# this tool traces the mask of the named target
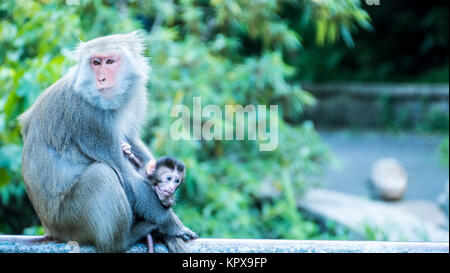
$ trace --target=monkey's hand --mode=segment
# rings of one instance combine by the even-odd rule
[[[145,169],[145,173],[148,177],[154,174],[154,171],[155,173],[157,163],[155,159],[152,159],[146,164]]]
[[[126,142],[122,141],[121,145],[122,149],[123,152],[127,155],[131,155],[132,151],[131,153],[131,145]]]

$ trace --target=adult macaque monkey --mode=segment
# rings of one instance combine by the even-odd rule
[[[146,60],[142,55],[143,43],[138,33],[134,33],[101,37],[79,45],[77,49],[78,57],[77,65],[70,69],[68,73],[42,93],[34,105],[20,117],[24,141],[22,169],[27,192],[48,236],[54,239],[65,241],[76,241],[81,244],[92,243],[101,252],[119,252],[127,250],[132,244],[144,236],[157,225],[163,234],[179,246],[182,241],[197,238],[196,234],[184,226],[172,210],[164,207],[155,192],[141,189],[147,187],[146,180],[123,155],[121,147],[122,140],[129,143],[137,157],[143,162],[149,162],[154,158],[138,136],[146,108],[146,85],[149,69]],[[149,208],[147,217],[151,219],[151,223],[143,221],[133,223],[133,213],[136,209],[139,192],[146,192],[146,204]]]

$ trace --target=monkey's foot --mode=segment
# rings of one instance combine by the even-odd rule
[[[191,240],[198,239],[198,235],[194,232],[188,228],[186,227],[185,227],[183,232],[178,236],[177,236],[185,241],[189,241]]]

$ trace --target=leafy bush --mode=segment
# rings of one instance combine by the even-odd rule
[[[65,73],[72,63],[68,49],[74,49],[78,39],[86,40],[106,34],[128,32],[139,28],[147,30],[146,40],[153,69],[150,75],[150,100],[148,119],[143,137],[158,156],[168,154],[175,155],[186,162],[188,170],[187,180],[179,195],[179,203],[175,209],[185,223],[205,237],[304,238],[318,237],[318,226],[302,218],[296,207],[296,197],[315,181],[329,155],[316,133],[311,122],[300,122],[303,108],[314,103],[314,98],[291,80],[297,73],[296,69],[286,64],[285,58],[301,49],[300,37],[280,15],[283,10],[298,5],[303,5],[309,9],[308,19],[317,23],[318,43],[324,39],[332,42],[341,37],[350,42],[351,22],[355,21],[362,25],[367,25],[367,14],[359,8],[359,1],[350,0],[330,1],[237,1],[233,0],[187,1],[79,1],[79,5],[68,5],[64,2],[36,1],[5,1],[0,4],[0,61],[0,85],[4,87],[0,92],[0,203],[0,232],[22,232],[21,228],[38,225],[36,220],[24,215],[17,216],[27,220],[12,229],[8,209],[17,205],[9,203],[9,196],[25,200],[20,174],[21,142],[16,117],[33,103],[39,93]],[[183,104],[192,109],[193,97],[201,97],[203,104],[215,104],[223,109],[225,105],[280,105],[278,148],[271,152],[259,152],[258,141],[173,141],[168,134],[173,120],[168,114],[173,105]],[[39,228],[34,227],[23,231],[27,233],[42,232]],[[340,10],[336,16],[329,17],[336,9]]]
[[[441,160],[444,165],[448,167],[449,165],[449,136],[447,136],[442,142],[440,146],[439,147],[440,152],[441,156]]]
[[[326,45],[319,45],[313,40],[318,36],[312,27],[316,22],[300,20],[294,20],[289,24],[294,31],[302,33],[304,50],[308,54],[296,54],[289,60],[289,64],[296,66],[302,73],[297,74],[298,79],[304,81],[319,81],[328,82],[332,81],[405,82],[430,82],[449,83],[449,4],[447,0],[421,1],[398,0],[394,1],[381,1],[381,5],[363,6],[370,16],[374,31],[359,31],[355,27],[354,38],[357,42],[351,51],[348,47],[353,45],[352,41],[331,46]],[[308,14],[304,4],[284,12],[287,18],[302,18]],[[334,12],[335,16],[339,16],[340,9],[336,8]],[[361,25],[368,29],[372,29],[363,21]],[[336,5],[340,5],[340,1],[334,1]]]

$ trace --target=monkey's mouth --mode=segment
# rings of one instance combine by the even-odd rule
[[[106,87],[104,88],[99,88],[98,90],[103,97],[106,98],[113,98],[115,95],[114,91],[112,87]]]
[[[157,194],[160,199],[164,199],[170,196],[171,194],[168,192],[159,188],[158,184],[154,186],[155,190]]]

